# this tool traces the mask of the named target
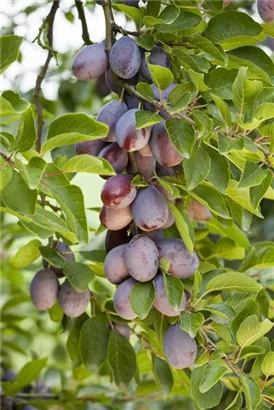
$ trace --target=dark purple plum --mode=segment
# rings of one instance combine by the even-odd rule
[[[184,292],[183,295],[182,301],[180,309],[176,311],[169,303],[166,293],[164,285],[164,281],[163,276],[162,274],[158,274],[154,280],[154,284],[156,292],[156,296],[154,302],[154,306],[158,311],[167,316],[174,317],[172,316],[177,316],[181,313],[180,312],[184,310],[186,303],[186,298]]]
[[[118,246],[111,250],[108,254],[105,260],[104,265],[105,276],[111,283],[115,284],[119,284],[130,276],[125,262],[125,255],[128,245],[124,244],[119,246]]]
[[[156,168],[156,160],[151,156],[144,156],[140,155],[138,151],[136,152],[135,153],[135,158],[139,174],[145,179],[149,179],[150,178],[154,175]]]
[[[131,278],[129,278],[119,285],[115,293],[113,301],[114,307],[116,311],[122,319],[131,320],[136,319],[137,315],[133,310],[131,306],[130,299],[130,294],[132,290],[132,289],[136,284],[138,282]]]
[[[128,227],[126,227],[122,229],[117,231],[109,230],[107,232],[105,240],[105,248],[106,252],[109,252],[114,248],[120,245],[127,243],[129,243],[132,237],[132,235],[128,233]]]
[[[138,8],[139,6],[138,7],[139,0],[120,0],[120,3],[125,5],[134,7]]]
[[[107,55],[105,51],[105,42],[99,43],[86,46],[78,52],[73,61],[72,68],[73,73],[76,78],[80,80],[87,80],[97,78],[104,73],[108,66],[108,60]]]
[[[156,242],[159,252],[160,257],[163,257],[169,260],[170,264],[169,270],[168,272],[173,275],[183,279],[192,276],[199,265],[199,260],[195,251],[194,250],[193,256],[189,253],[182,240],[178,238],[169,238],[167,239],[162,239]]]
[[[124,98],[124,100],[129,110],[132,109],[137,109],[139,105],[139,103],[138,98],[134,95],[127,93],[125,93]]]
[[[114,324],[114,328],[127,339],[131,338],[130,337],[130,327],[128,325],[124,324]]]
[[[109,63],[113,71],[120,77],[124,79],[129,79],[136,75],[139,70],[141,62],[141,54],[139,49],[137,45],[134,40],[127,36],[124,36],[119,39],[112,47],[109,54]]]
[[[268,23],[274,22],[274,1],[272,0],[257,0],[257,6],[259,14],[263,21],[264,21]]]
[[[122,229],[126,227],[132,220],[132,215],[130,206],[121,209],[111,208],[104,206],[103,206],[101,210],[99,215],[100,219],[102,225],[109,229],[113,231],[117,231]]]
[[[150,51],[149,63],[155,65],[161,66],[166,68],[170,68],[171,64],[169,58],[167,54],[161,47],[157,46],[156,46]],[[143,51],[142,56],[142,57],[140,69],[140,73],[146,80],[151,81],[152,81],[151,77],[146,60],[145,55]]]
[[[57,241],[53,249],[61,255],[64,259],[72,261],[76,261],[73,253],[70,248],[66,243],[59,241]],[[58,277],[62,277],[64,276],[64,272],[62,268],[56,267],[52,265],[43,258],[42,260],[43,266],[45,269],[50,268]]]
[[[180,154],[172,143],[166,130],[165,121],[163,121],[153,126],[150,141],[150,147],[151,151],[157,162],[166,167],[172,167],[178,164],[182,161],[182,155]]]
[[[132,177],[129,175],[120,174],[110,177],[104,185],[101,192],[101,198],[103,203],[108,207],[118,208],[119,209],[124,208],[130,205],[136,197],[137,191],[136,187],[131,185]]]
[[[144,234],[148,236],[149,238],[155,242],[156,242],[161,239],[164,239],[165,238],[164,233],[162,229],[158,229],[158,230],[151,231],[149,232],[145,232],[144,230]]]
[[[98,155],[98,157],[106,159],[112,166],[116,173],[118,174],[122,173],[127,166],[128,162],[128,155],[129,154],[120,148],[120,146],[115,142],[106,146]]]
[[[171,177],[176,175],[174,168],[170,167],[166,167],[161,165],[158,163],[156,165],[156,172],[158,176],[162,177],[167,176],[171,176]]]
[[[111,142],[117,141],[116,140],[115,129],[117,122],[121,117],[122,115],[128,111],[126,104],[117,100],[113,100],[111,101],[101,108],[97,116],[96,120],[105,124],[109,127],[108,135],[104,139],[104,141]]]
[[[176,84],[175,83],[171,83],[166,89],[161,91],[155,84],[151,84],[150,86],[152,89],[154,96],[155,99],[159,101],[162,100],[166,101],[168,97],[171,92],[176,86]]]
[[[93,140],[81,142],[75,144],[76,153],[79,155],[84,154],[86,154],[94,156],[98,156],[99,152],[106,146],[106,143],[100,139],[95,139],[97,140]]]
[[[59,302],[62,309],[65,314],[70,317],[78,317],[83,314],[86,310],[89,303],[90,297],[91,296],[89,291],[79,293],[75,291],[75,290],[71,285],[67,279],[61,286],[58,295]],[[81,272],[78,273],[81,275]]]
[[[105,73],[105,80],[107,85],[110,89],[112,91],[115,93],[120,95],[120,94],[122,90],[122,85],[121,81],[125,81],[127,84],[132,85],[136,85],[138,81],[138,75],[136,75],[126,80],[127,81],[123,80],[115,74],[111,68],[109,66]]]
[[[99,77],[98,77],[95,84],[95,88],[94,88],[96,93],[99,97],[103,98],[110,94],[111,91],[106,82],[105,75],[105,73],[104,73]]]
[[[59,283],[56,274],[50,269],[42,269],[36,273],[31,282],[30,287],[30,293],[32,301],[35,307],[40,310],[47,310],[51,308],[55,304],[57,300],[57,296],[59,287]]]
[[[154,242],[147,236],[141,234],[133,237],[133,238],[127,246],[124,256],[125,257],[125,261],[129,275],[135,279],[140,282],[146,282],[154,278],[157,273],[158,269],[159,261],[159,253],[157,248]]]
[[[1,381],[7,382],[12,381],[16,378],[16,373],[11,369],[7,369],[4,373],[1,379]]]
[[[139,110],[135,109],[131,109],[124,114],[118,121],[116,127],[116,135],[117,141],[120,147],[126,151],[130,152],[137,151],[144,147],[148,143],[150,136],[151,131],[151,127],[142,128],[137,130],[136,125],[135,113]]]
[[[197,345],[195,339],[191,338],[188,334],[181,329],[178,323],[177,325],[170,326],[166,332],[164,338],[164,351],[167,358],[168,363],[173,367],[177,369],[184,369],[193,366],[194,364],[197,353]]]

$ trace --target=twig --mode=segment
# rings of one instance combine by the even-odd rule
[[[36,147],[37,151],[40,151],[41,147],[42,134],[43,122],[43,111],[42,104],[40,99],[41,85],[45,77],[51,60],[55,53],[52,48],[53,44],[53,27],[55,16],[60,4],[60,0],[53,0],[52,7],[43,24],[43,28],[48,25],[47,35],[48,43],[48,54],[45,63],[37,77],[36,82],[34,94],[34,98],[37,114],[37,138]]]
[[[113,38],[113,25],[115,24],[113,15],[111,5],[109,1],[105,1],[103,4],[103,8],[105,20],[106,32],[106,51],[108,54],[112,46]]]
[[[114,32],[119,32],[124,35],[140,36],[140,35],[145,33],[147,30],[142,32],[142,31],[139,30],[135,31],[131,31],[127,30],[113,22],[112,24],[112,28]]]
[[[81,21],[82,27],[82,38],[85,44],[88,45],[93,44],[93,43],[90,39],[86,20],[85,16],[85,12],[82,1],[80,0],[75,0],[75,5],[77,9],[78,12],[78,16]]]

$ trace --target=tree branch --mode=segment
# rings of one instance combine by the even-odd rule
[[[75,0],[75,5],[77,9],[78,12],[78,16],[81,21],[82,27],[82,38],[85,44],[88,45],[93,44],[93,43],[90,39],[86,20],[85,15],[85,11],[83,6],[83,2],[80,0]]]
[[[113,25],[115,24],[111,6],[110,1],[106,0],[103,4],[103,8],[105,20],[106,32],[106,50],[107,54],[108,54],[112,46],[113,38]]]
[[[37,116],[37,138],[36,147],[37,151],[40,151],[41,147],[42,134],[43,122],[43,109],[42,104],[40,98],[41,89],[41,85],[45,77],[51,60],[55,53],[52,48],[53,44],[53,27],[55,16],[60,4],[60,0],[53,0],[52,6],[50,11],[45,20],[42,26],[42,31],[47,24],[48,26],[47,34],[48,44],[48,54],[45,63],[37,77],[36,82],[34,94],[34,100],[36,108]],[[40,33],[41,34],[39,29],[38,38]]]

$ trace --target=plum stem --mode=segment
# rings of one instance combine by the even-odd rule
[[[82,27],[82,38],[85,44],[88,45],[93,44],[93,43],[90,39],[85,15],[85,11],[83,6],[83,2],[80,0],[75,0],[75,5],[77,9],[78,13],[78,17],[81,21]]]
[[[106,45],[106,50],[107,54],[108,54],[112,46],[113,38],[113,29],[114,19],[110,2],[109,1],[105,1],[103,4],[103,9],[105,18],[106,34],[106,41],[105,39]]]

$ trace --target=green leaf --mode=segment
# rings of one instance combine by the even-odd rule
[[[208,259],[215,258],[222,258],[228,260],[242,260],[245,256],[245,249],[236,245],[235,245],[234,241],[229,238],[221,238],[221,239],[217,241],[211,252],[210,257],[209,255]]]
[[[203,380],[204,374],[206,367],[206,365],[193,369],[191,376],[191,395],[201,410],[202,409],[209,409],[218,405],[220,402],[222,396],[223,390],[222,383],[218,382],[210,389],[205,393],[200,392],[199,388]]]
[[[254,345],[244,347],[240,355],[240,359],[246,359],[248,360],[253,359],[258,357],[258,355],[262,355],[265,353],[265,349],[263,347]]]
[[[60,305],[59,300],[57,300],[55,304],[49,309],[49,313],[51,321],[58,323],[60,323],[62,320],[64,316],[64,313]]]
[[[63,165],[62,169],[64,173],[82,172],[95,174],[107,176],[115,175],[116,174],[113,168],[109,162],[102,158],[98,158],[94,156],[86,154],[81,154],[83,155],[78,155],[71,158]]]
[[[256,80],[248,80],[247,71],[248,71],[247,67],[241,67],[238,72],[238,74],[234,82],[232,87],[233,97],[233,101],[235,105],[239,110],[241,114],[247,109],[251,107],[254,102],[263,89],[263,82]]]
[[[153,102],[154,101],[154,97],[152,89],[147,83],[143,82],[139,82],[136,87],[136,89],[141,96],[146,100],[149,102]]]
[[[269,119],[273,119],[274,117],[274,103],[270,102],[266,102],[261,104],[255,109],[254,114],[254,118],[257,120],[261,122],[265,121]]]
[[[104,317],[97,316],[88,319],[84,323],[81,330],[80,335],[80,349],[83,362],[87,369],[92,372],[97,370],[105,360],[107,356],[108,348],[108,344],[110,332],[107,321]]]
[[[194,85],[197,92],[205,92],[209,90],[211,89],[205,84],[204,79],[204,74],[198,73],[195,71],[189,68],[188,73],[191,80]]]
[[[127,339],[116,330],[112,330],[109,338],[108,347],[107,353],[108,363],[112,371],[114,380],[117,386],[122,389],[125,389],[133,378],[136,371],[137,364],[136,363],[136,356],[133,348]]]
[[[168,107],[168,112],[171,114],[181,113],[184,109],[186,109],[191,102],[193,98],[191,93],[190,92],[187,92],[183,93],[177,102],[172,105]],[[170,95],[170,93],[168,97],[169,99]]]
[[[216,59],[219,63],[226,65],[228,60],[227,56],[223,51],[221,48],[219,48],[212,43],[214,42],[212,42],[205,37],[200,35],[195,35],[197,36],[191,37],[188,39],[188,43],[189,42],[202,51],[210,55]]]
[[[238,187],[241,188],[248,188],[254,186],[260,185],[266,176],[266,173],[259,165],[252,162],[247,161],[245,164],[244,170],[243,170],[240,181],[239,180]]]
[[[243,348],[250,345],[263,336],[272,329],[274,324],[267,319],[260,323],[256,315],[251,315],[245,319],[241,324],[236,334],[237,341],[239,345]]]
[[[2,192],[2,199],[5,205],[13,211],[17,212],[21,214],[29,215],[33,215],[35,212],[35,207],[37,196],[37,190],[32,190],[28,188],[20,174],[14,171],[13,172],[12,177],[8,184],[4,188]]]
[[[36,189],[39,184],[43,174],[47,166],[47,164],[42,158],[38,157],[33,157],[28,164],[24,164],[22,161],[17,158],[15,158],[15,162],[16,166],[27,185],[32,189]]]
[[[265,376],[267,376],[274,375],[274,352],[268,352],[264,358],[262,365],[262,371]]]
[[[232,98],[232,85],[237,75],[238,71],[235,69],[230,70],[222,67],[214,69],[207,74],[205,76],[204,80],[206,84],[212,91],[205,94],[211,99],[211,92],[215,95],[222,99],[231,100]]]
[[[259,207],[260,202],[265,196],[270,187],[270,183],[271,184],[273,179],[272,175],[268,172],[260,185],[255,186],[251,187],[250,192],[251,203],[252,205],[255,209]]]
[[[242,207],[252,213],[260,217],[261,215],[259,210],[253,208],[250,197],[250,193],[248,188],[240,188],[237,186],[238,182],[234,180],[231,179],[226,190],[226,195]]]
[[[169,395],[172,389],[174,382],[173,376],[168,364],[165,361],[158,357],[153,354],[152,353],[153,368],[153,372],[157,383],[160,389],[163,394],[163,398],[166,399]]]
[[[173,218],[174,216],[176,226],[185,245],[190,254],[193,254],[194,245],[195,239],[194,230],[191,222],[186,212],[181,208],[176,207],[172,202],[168,201],[168,205],[171,212],[172,212]]]
[[[209,210],[218,215],[226,219],[231,219],[230,215],[223,197],[216,189],[206,184],[202,183],[194,189],[189,193],[194,199],[206,206]]]
[[[100,138],[106,137],[108,132],[108,126],[102,123],[95,121],[94,119],[83,113],[74,113],[70,114],[65,114],[53,120],[49,126],[47,140],[42,147],[42,154],[44,154],[48,151],[61,146],[66,145],[74,144],[78,142],[82,142]]]
[[[193,286],[191,296],[191,300],[194,301],[198,294],[202,283],[202,276],[200,272],[199,271],[195,271],[194,276]]]
[[[225,321],[229,321],[235,317],[235,312],[233,308],[228,305],[220,303],[216,303],[214,304],[210,304],[203,308],[201,309],[204,310],[209,311],[212,315],[217,316],[225,320]]]
[[[112,7],[117,10],[123,12],[129,19],[134,21],[136,23],[137,27],[140,27],[142,22],[142,16],[140,10],[135,7],[122,4],[113,4]]]
[[[144,49],[148,51],[150,51],[154,48],[155,44],[155,42],[153,36],[148,34],[149,35],[146,35],[138,37],[135,38],[136,43]]]
[[[36,140],[36,131],[33,111],[31,106],[30,106],[22,113],[20,123],[18,130],[18,132],[13,145],[12,148],[15,151],[22,152],[30,150]]]
[[[4,72],[13,62],[17,60],[20,45],[21,45],[23,38],[15,35],[8,35],[0,38],[0,53],[1,57],[0,70],[0,74]]]
[[[16,120],[29,106],[30,105],[28,101],[22,98],[21,98],[19,94],[11,90],[6,90],[8,91],[3,92],[0,98],[0,112],[3,117],[8,116],[14,116]]]
[[[259,315],[259,307],[255,300],[251,298],[249,298],[246,302],[244,306],[231,322],[230,327],[235,336],[241,324],[244,320],[246,318],[252,315]]]
[[[184,171],[188,189],[192,190],[198,185],[205,180],[208,175],[210,171],[211,160],[209,156],[206,151],[202,145],[196,144],[193,149],[190,157],[184,159],[183,164]]]
[[[228,185],[230,173],[228,160],[224,156],[220,155],[218,151],[208,146],[205,146],[206,151],[210,158],[211,162],[210,172],[207,177],[208,181],[214,186],[221,192],[224,193]]]
[[[10,264],[15,268],[17,269],[21,269],[32,264],[40,255],[39,247],[41,246],[41,242],[35,239],[30,241],[25,245],[19,249],[15,255],[9,259]]]
[[[257,269],[257,270],[269,268],[273,268],[274,258],[274,244],[271,242],[264,241],[266,242],[260,242],[254,245],[250,250],[246,257],[242,263],[239,268],[240,271],[247,271]]]
[[[147,111],[142,110],[138,110],[135,114],[136,122],[136,128],[139,129],[140,129],[151,126],[160,122],[164,119],[159,115],[158,114]]]
[[[182,312],[181,315],[181,321],[180,325],[181,329],[188,333],[194,339],[197,333],[197,332],[202,326],[205,320],[204,316],[199,312]]]
[[[179,31],[181,35],[185,35],[192,34],[193,30],[198,27],[202,20],[200,15],[185,10],[181,10],[179,15],[177,19],[171,24],[161,24],[157,25],[157,32],[166,33],[173,33]]]
[[[231,123],[231,117],[230,110],[228,106],[225,101],[224,101],[216,95],[212,94],[211,95],[211,96],[219,110],[225,123],[228,125]]]
[[[227,410],[240,410],[242,408],[243,400],[242,393],[240,390],[235,396],[231,403],[224,409]]]
[[[4,191],[3,190],[8,183],[9,185],[9,183],[12,178],[13,171],[11,167],[7,165],[5,165],[1,168],[0,173],[0,191]]]
[[[172,82],[174,78],[172,73],[168,68],[152,64],[149,64],[149,60],[147,60],[147,63],[151,78],[153,82],[160,90],[164,90],[167,89]]]
[[[165,293],[167,297],[169,303],[171,307],[175,310],[179,312],[181,308],[182,301],[183,295],[183,290],[184,288],[182,283],[180,279],[170,275],[166,275],[164,272],[163,274]]]
[[[92,271],[88,266],[84,264],[79,262],[65,261],[64,270],[64,272],[69,281],[74,288],[77,292],[82,292],[87,291],[89,283],[91,282],[94,277],[94,273]]]
[[[243,292],[258,293],[262,289],[262,285],[256,282],[245,274],[238,272],[229,271],[218,275],[209,281],[206,286],[206,292],[219,291],[231,291],[233,290]]]
[[[240,375],[240,380],[243,390],[245,398],[246,404],[246,409],[248,410],[252,410],[256,409],[261,399],[261,394],[260,389],[258,385],[253,378],[250,377],[242,372]]]
[[[85,314],[84,314],[79,317],[75,319],[74,320],[73,325],[71,329],[67,340],[66,347],[74,368],[78,367],[81,365],[82,361],[81,353],[79,343],[81,330],[83,325],[88,318],[89,317]]]
[[[166,128],[171,141],[181,155],[182,154],[185,158],[189,159],[195,142],[195,136],[193,127],[183,119],[168,119],[166,122]]]
[[[199,389],[201,393],[205,393],[213,387],[223,376],[226,372],[227,371],[226,367],[221,365],[217,363],[211,363],[207,364],[204,371],[203,376]]]
[[[130,301],[132,308],[134,311],[140,318],[142,320],[146,318],[153,304],[155,297],[155,289],[152,283],[153,282],[148,282],[144,283],[137,283],[133,288],[131,291],[130,297]]]

